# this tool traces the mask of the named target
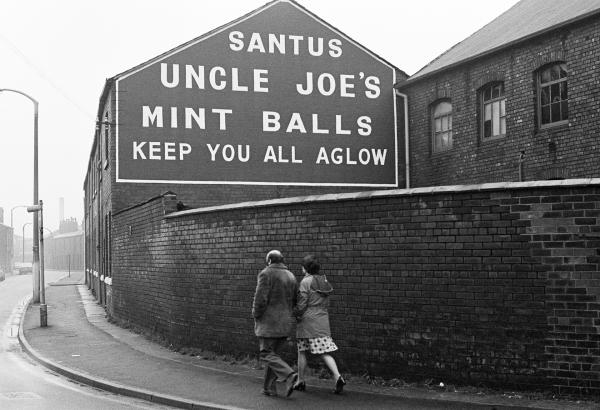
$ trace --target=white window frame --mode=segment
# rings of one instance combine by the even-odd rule
[[[487,141],[502,138],[506,136],[506,97],[503,82],[495,82],[488,84],[482,88],[480,92],[481,104],[481,137],[483,141]],[[486,124],[489,120],[489,135],[486,135]]]
[[[432,133],[431,135],[432,153],[439,153],[451,150],[453,146],[452,121],[452,105],[451,101],[446,99],[447,100],[440,100],[433,104],[432,109],[431,121]]]
[[[568,76],[568,71],[567,64],[563,62],[554,62],[540,68],[537,72],[537,109],[538,125],[540,129],[552,127],[559,125],[568,124],[569,119]],[[549,121],[544,122],[544,112],[547,109]],[[556,113],[552,113],[554,109],[558,109],[558,119],[552,120]],[[558,69],[556,78],[552,78],[552,72]],[[550,79],[543,78],[545,73],[549,73]],[[544,94],[548,95],[547,101],[544,101]],[[562,115],[566,110],[566,115]],[[558,87],[558,94],[556,92]]]

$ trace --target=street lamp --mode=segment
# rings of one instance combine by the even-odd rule
[[[38,110],[39,102],[27,94],[21,91],[13,89],[0,88],[0,92],[11,92],[19,94],[29,99],[34,104],[34,153],[33,186],[33,204],[38,205]],[[35,303],[39,302],[40,280],[40,269],[39,265],[40,261],[39,244],[39,239],[38,218],[36,213],[33,218],[33,261],[32,265],[33,287],[33,302]]]
[[[26,205],[18,205],[11,208],[11,228],[13,228],[13,213],[15,209],[20,208],[25,208],[28,206]]]

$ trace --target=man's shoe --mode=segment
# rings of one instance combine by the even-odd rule
[[[277,396],[277,392],[272,390],[263,389],[261,393],[266,396],[268,396],[272,397]]]
[[[294,386],[295,386],[298,380],[298,375],[295,371],[294,373],[293,373],[287,378],[286,391],[286,397],[290,396],[294,390]]]

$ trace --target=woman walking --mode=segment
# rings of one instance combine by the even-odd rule
[[[346,382],[340,374],[334,359],[329,353],[339,350],[331,338],[328,312],[329,296],[334,290],[324,275],[320,274],[320,263],[314,255],[306,255],[302,262],[304,277],[299,285],[298,298],[295,310],[295,314],[298,321],[296,334],[298,347],[298,381],[294,387],[297,390],[305,391],[305,374],[307,362],[306,351],[315,355],[319,355],[331,372],[336,383],[333,392],[337,394],[341,393]]]

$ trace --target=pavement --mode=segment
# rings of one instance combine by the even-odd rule
[[[83,282],[83,272],[73,272],[56,282],[48,285],[46,292],[46,303],[48,307],[48,327],[40,328],[39,305],[29,304],[19,326],[19,339],[22,347],[31,357],[46,367],[75,381],[115,393],[144,399],[161,405],[193,409],[289,409],[321,408],[334,409],[399,409],[472,409],[528,408],[547,409],[599,409],[599,402],[586,401],[537,399],[518,394],[453,391],[423,386],[386,387],[370,384],[352,377],[341,396],[331,394],[333,382],[313,376],[307,379],[307,392],[294,392],[290,398],[264,396],[260,394],[263,370],[253,361],[235,361],[206,352],[199,354],[183,354],[172,351],[142,335],[110,323],[103,308],[95,300]]]

